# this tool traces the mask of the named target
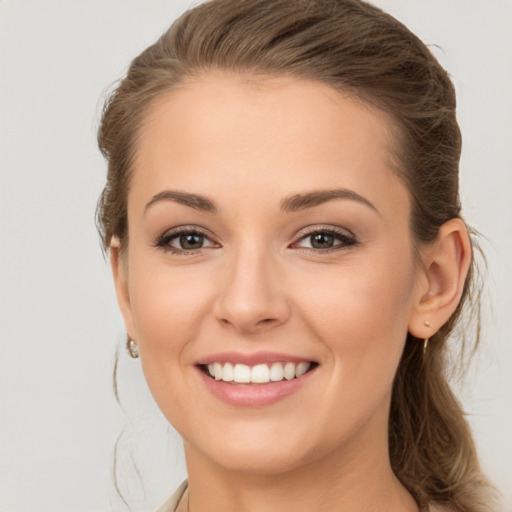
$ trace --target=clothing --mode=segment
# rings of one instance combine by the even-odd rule
[[[184,481],[178,488],[175,492],[156,512],[175,512],[188,486],[188,482]],[[420,512],[443,512],[443,510],[446,512],[445,509],[439,508],[432,504],[429,508],[428,504],[427,506],[421,508]]]
[[[178,488],[173,494],[156,512],[175,512],[178,506],[180,501],[188,486],[188,482],[186,479]]]

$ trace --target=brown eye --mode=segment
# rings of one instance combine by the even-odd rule
[[[352,237],[342,232],[335,231],[334,229],[323,229],[311,232],[303,236],[299,241],[294,244],[294,247],[298,247],[311,250],[324,251],[335,250],[340,249],[357,244],[357,241]]]
[[[199,249],[203,247],[204,241],[204,235],[197,233],[189,233],[181,235],[178,239],[179,243],[179,248],[186,250],[190,250]]]
[[[310,239],[311,247],[317,249],[327,249],[333,247],[335,242],[335,237],[328,233],[316,233],[312,235],[311,234]]]
[[[179,229],[164,235],[156,241],[155,246],[167,251],[177,254],[188,254],[208,248],[218,247],[218,245],[214,242],[205,234],[199,231],[188,229]]]

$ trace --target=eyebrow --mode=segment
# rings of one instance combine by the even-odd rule
[[[165,201],[170,201],[187,206],[194,209],[210,213],[218,213],[218,208],[215,202],[201,195],[179,191],[165,190],[153,196],[151,200],[147,203],[144,210],[145,212],[153,205],[158,202]]]
[[[284,199],[281,204],[281,210],[288,212],[293,212],[317,206],[326,202],[336,199],[346,199],[358,202],[367,206],[379,214],[378,210],[368,199],[349,189],[335,189],[331,190],[323,190],[310,192],[302,194],[297,194]]]
[[[281,203],[281,210],[285,212],[295,212],[314,207],[329,201],[337,199],[353,200],[367,206],[379,214],[377,208],[367,199],[352,190],[346,189],[334,189],[330,190],[322,190],[293,195],[284,199]],[[187,206],[194,209],[210,213],[218,213],[219,209],[214,201],[202,195],[172,190],[165,190],[153,196],[151,200],[145,205],[145,212],[154,204],[163,201],[170,201]]]

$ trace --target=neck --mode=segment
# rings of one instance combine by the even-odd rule
[[[417,512],[418,508],[414,500],[394,475],[390,467],[386,441],[377,443],[370,437],[369,442],[357,443],[358,448],[351,449],[345,446],[322,457],[288,471],[276,473],[255,474],[247,470],[231,470],[217,465],[185,443],[189,481],[189,512],[198,512],[206,510],[210,512],[280,512],[287,509],[296,512],[331,512],[335,510],[339,512],[382,512],[392,510],[396,512]]]

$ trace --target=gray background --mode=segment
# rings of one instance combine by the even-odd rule
[[[137,362],[122,354],[120,364],[121,395],[124,411],[116,404],[112,390],[112,366],[116,346],[123,338],[123,328],[115,301],[109,268],[102,258],[93,221],[96,200],[104,182],[105,166],[94,143],[104,91],[124,72],[130,59],[152,42],[191,1],[183,0],[0,0],[0,344],[0,511],[103,511],[124,508],[112,485],[112,453],[127,414],[130,419],[121,440],[117,466],[120,484],[137,510],[149,510],[163,500],[185,475],[179,440],[169,430],[148,394]],[[458,92],[459,116],[464,138],[461,178],[465,219],[488,237],[483,242],[489,266],[482,346],[467,377],[457,385],[472,425],[484,467],[505,496],[504,510],[512,511],[512,257],[512,3],[508,0],[380,0],[375,2],[396,16],[428,43],[437,45],[433,51],[453,77]],[[136,475],[135,461],[144,477],[144,489]]]

